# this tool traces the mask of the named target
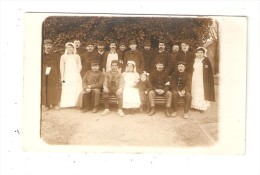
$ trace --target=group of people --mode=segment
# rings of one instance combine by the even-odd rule
[[[173,44],[171,53],[165,50],[165,41],[159,41],[158,45],[158,49],[152,49],[150,41],[145,41],[142,50],[137,49],[137,45],[135,40],[131,40],[128,45],[121,41],[118,46],[115,41],[110,41],[108,51],[105,50],[105,44],[102,40],[97,42],[97,46],[91,41],[86,42],[85,49],[81,48],[79,39],[65,44],[65,52],[61,56],[57,53],[52,52],[53,43],[50,39],[46,39],[43,44],[42,91],[42,106],[43,110],[48,110],[51,106],[55,109],[70,107],[79,107],[84,112],[92,110],[93,113],[97,113],[99,108],[101,94],[105,108],[101,115],[107,115],[109,112],[109,97],[114,95],[117,99],[118,109],[118,115],[122,117],[127,113],[134,113],[138,108],[142,112],[152,115],[156,114],[155,105],[156,96],[164,96],[166,101],[165,110],[166,117],[176,117],[178,109],[178,99],[183,97],[184,107],[184,118],[188,118],[190,107],[200,111],[205,111],[210,105],[210,101],[215,101],[214,81],[212,67],[210,61],[206,56],[207,50],[203,47],[196,48],[195,53],[189,51],[189,46],[187,42],[183,41],[180,46],[177,44]]]

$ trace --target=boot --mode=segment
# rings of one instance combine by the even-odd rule
[[[146,112],[148,114],[150,111],[150,106],[149,102],[146,106],[145,114]]]
[[[140,112],[143,113],[145,112],[144,105],[142,104],[140,108]]]
[[[155,113],[155,107],[151,107],[151,111],[147,114],[150,116],[154,115]]]
[[[170,112],[170,108],[167,107],[165,113],[166,117],[170,117],[171,116]]]

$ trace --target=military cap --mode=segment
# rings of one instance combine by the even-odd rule
[[[182,65],[186,66],[186,62],[184,61],[178,61],[177,65]]]
[[[144,46],[151,46],[151,42],[147,40],[144,42]]]
[[[44,42],[44,44],[52,44],[53,43],[51,39],[45,39]]]
[[[134,40],[130,40],[129,43],[129,45],[134,44],[136,44],[136,41]]]
[[[86,42],[86,46],[93,45],[94,45],[94,42],[91,40],[90,40]]]

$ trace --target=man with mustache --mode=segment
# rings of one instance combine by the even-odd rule
[[[60,72],[59,68],[60,56],[59,54],[53,52],[52,50],[53,46],[52,41],[53,40],[47,39],[43,42],[44,51],[42,55],[42,85],[41,94],[42,106],[42,110],[47,110],[52,106],[56,110],[60,109],[59,105],[61,93],[61,87]]]
[[[124,60],[124,68],[125,68],[128,61],[134,61],[135,63],[136,68],[136,72],[140,74],[141,73],[144,71],[145,65],[143,53],[141,51],[137,50],[137,45],[135,40],[131,40],[129,43],[130,50],[125,53]],[[124,69],[123,71],[125,71]]]
[[[150,115],[150,116],[155,114],[155,98],[157,95],[162,96],[164,96],[166,101],[166,106],[165,115],[168,117],[170,117],[170,110],[172,98],[172,94],[169,89],[170,89],[170,82],[169,77],[165,71],[164,70],[164,66],[163,61],[162,63],[160,59],[156,64],[156,70],[150,74],[150,81],[152,85],[152,89],[149,93],[149,100],[151,111],[147,114]]]
[[[91,70],[91,62],[98,62],[100,64],[99,56],[98,56],[97,52],[94,51],[94,42],[90,40],[88,42],[87,40],[86,47],[86,51],[83,55],[82,53],[81,60],[82,66],[81,75],[82,79],[83,77],[86,73],[87,71]]]
[[[104,74],[107,72],[111,71],[111,64],[113,60],[117,60],[118,62],[118,72],[122,73],[121,72],[123,62],[122,58],[122,54],[116,50],[117,44],[115,41],[111,40],[109,46],[110,49],[109,52],[105,52],[104,55],[102,65],[103,63],[102,69],[104,70],[102,70]]]
[[[75,47],[77,52],[77,54],[81,56],[86,50],[86,49],[81,48],[81,41],[79,39],[75,39],[74,42]]]
[[[187,72],[191,73],[192,69],[193,59],[194,61],[195,55],[193,52],[189,51],[189,42],[186,40],[185,40],[181,42],[181,49],[182,49],[176,57],[176,61],[177,63],[181,61],[186,63],[186,72]]]
[[[162,62],[164,66],[164,70],[168,76],[170,73],[171,68],[172,70],[170,62],[171,60],[171,54],[165,50],[165,41],[163,40],[159,40],[158,47],[158,51],[155,53],[152,64],[152,70],[156,70],[156,63],[158,62]]]

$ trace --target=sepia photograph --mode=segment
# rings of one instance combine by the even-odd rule
[[[41,137],[47,144],[70,145],[117,146],[189,147],[204,146],[211,146],[218,142],[219,134],[218,130],[219,120],[218,108],[219,62],[219,33],[217,20],[210,17],[185,17],[171,16],[167,17],[155,16],[119,16],[50,16],[45,19],[42,25],[42,53],[41,96]]]
[[[241,84],[238,89],[233,89],[232,93],[240,93],[241,99],[246,97],[239,92],[245,88],[245,74],[246,49],[246,18],[240,17],[155,15],[105,14],[94,14],[26,13],[25,46],[25,104],[24,123],[25,135],[23,141],[25,150],[68,150],[94,152],[151,153],[165,153],[170,152],[179,154],[191,152],[196,154],[203,153],[216,153],[243,154],[245,145],[244,139],[245,109],[240,107],[236,112],[240,115],[234,115],[227,104],[233,103],[229,87],[237,80],[230,77],[231,73],[227,68],[236,58],[237,69],[240,73],[238,77]],[[231,52],[225,50],[228,43],[231,31],[235,25],[241,26],[236,32],[241,35],[237,48],[239,57],[230,56]],[[236,129],[230,130],[230,125],[234,124],[231,120],[238,120]],[[238,142],[235,147],[230,146],[232,142]]]

